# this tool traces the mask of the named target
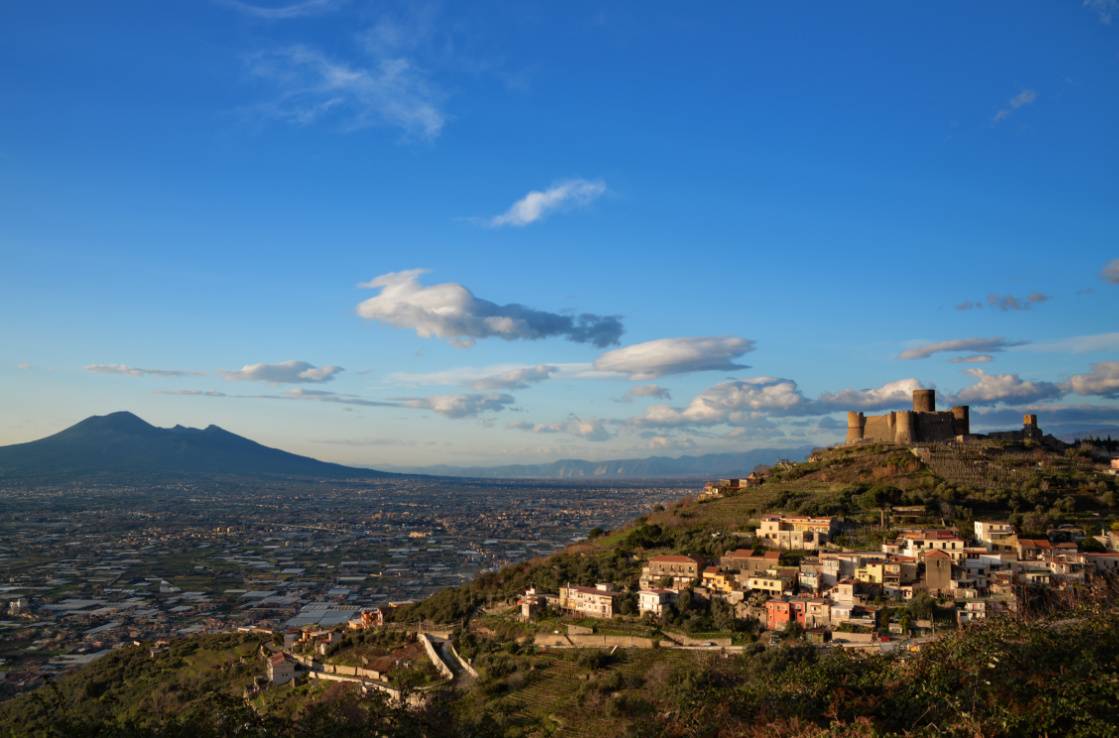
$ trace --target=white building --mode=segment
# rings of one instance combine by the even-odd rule
[[[674,600],[675,594],[672,590],[664,589],[647,589],[639,591],[638,596],[639,614],[651,613],[658,617],[664,614],[665,610]]]

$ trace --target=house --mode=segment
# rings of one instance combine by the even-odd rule
[[[1017,542],[1016,548],[1019,560],[1037,560],[1053,549],[1053,544],[1047,539],[1031,539],[1019,538]]]
[[[792,590],[800,571],[795,567],[772,567],[764,572],[759,572],[749,575],[740,574],[738,580],[749,590],[762,591],[777,594]]]
[[[958,535],[954,531],[941,529],[908,530],[900,534],[895,544],[897,549],[896,553],[917,559],[923,551],[937,550],[945,552],[954,560],[963,559],[966,542]],[[887,550],[885,545],[882,550]]]
[[[546,598],[542,595],[537,593],[536,589],[529,587],[520,600],[521,616],[522,620],[528,621],[539,614],[546,606]]]
[[[766,629],[774,631],[782,631],[787,629],[789,624],[795,622],[803,627],[805,623],[806,604],[804,600],[770,599],[766,604]]]
[[[710,566],[705,568],[702,574],[702,584],[713,592],[728,593],[735,589],[735,582],[732,575],[719,569],[718,567]]]
[[[719,561],[719,566],[722,570],[748,573],[762,571],[779,564],[780,551],[766,551],[759,555],[755,555],[752,549],[737,549],[724,554]]]
[[[925,567],[924,585],[927,591],[931,594],[935,595],[943,593],[947,594],[951,591],[952,571],[952,558],[947,552],[937,549],[933,549],[922,552],[921,559]]]
[[[269,681],[275,685],[281,685],[295,680],[295,664],[282,653],[277,653],[270,656],[267,663],[267,676]]]
[[[742,490],[753,484],[760,483],[761,477],[755,473],[752,473],[745,478],[732,478],[706,482],[703,493],[701,493],[701,497],[705,498],[720,497],[727,493]]]
[[[347,627],[352,630],[367,630],[382,627],[384,624],[384,615],[380,608],[374,608],[370,610],[362,610],[357,618],[352,619],[348,621]]]
[[[649,558],[642,570],[640,580],[640,588],[645,589],[657,589],[663,586],[677,591],[691,586],[700,575],[701,563],[697,559],[682,555],[661,555]]]
[[[812,550],[821,548],[834,536],[838,529],[838,522],[832,517],[822,517],[770,515],[762,518],[761,524],[755,531],[756,536],[775,548],[795,550]]]
[[[831,621],[830,614],[831,604],[827,599],[819,598],[805,598],[805,618],[804,623],[806,628],[828,627]]]
[[[1082,554],[1088,569],[1093,573],[1107,573],[1114,574],[1119,573],[1119,552],[1109,551],[1107,552],[1086,552]]]
[[[989,549],[993,549],[1001,545],[1015,545],[1012,539],[1016,533],[1014,528],[1010,523],[1002,521],[974,521],[974,532],[976,540]]]
[[[917,579],[917,563],[914,558],[902,556],[892,556],[885,560],[869,561],[863,566],[855,570],[855,581],[895,588],[911,583]]]
[[[638,594],[638,599],[639,613],[643,615],[647,612],[659,617],[663,615],[668,607],[674,601],[676,593],[671,590],[660,588],[662,589],[640,590]]]
[[[564,586],[559,589],[559,608],[571,613],[606,619],[612,618],[614,613],[614,605],[617,594],[611,590],[609,584],[599,584],[594,587],[578,586]]]

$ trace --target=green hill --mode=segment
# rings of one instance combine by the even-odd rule
[[[575,623],[548,616],[525,624],[513,616],[516,596],[529,586],[551,592],[564,583],[612,582],[617,588],[635,587],[642,560],[655,552],[685,553],[711,559],[730,549],[756,546],[751,532],[761,514],[779,512],[839,516],[845,523],[840,542],[873,547],[904,524],[969,528],[973,518],[1008,517],[1023,534],[1042,536],[1057,524],[1094,532],[1119,518],[1116,478],[1101,474],[1090,448],[990,441],[951,451],[875,446],[841,447],[815,452],[806,463],[778,465],[759,486],[707,501],[685,499],[612,531],[594,531],[589,539],[558,554],[504,568],[390,613],[396,629],[421,620],[451,626],[458,649],[479,671],[479,679],[444,688],[424,711],[405,711],[345,689],[312,684],[266,690],[244,701],[240,695],[264,669],[259,636],[213,636],[183,640],[152,656],[142,647],[124,649],[45,687],[0,704],[0,735],[209,735],[652,736],[922,736],[1119,735],[1119,610],[1114,583],[1105,579],[1054,600],[1034,601],[1014,619],[993,619],[898,651],[870,655],[809,644],[798,632],[764,635],[717,604],[687,600],[665,625],[632,619]],[[533,636],[557,631],[561,623],[585,625],[596,633],[656,638],[727,638],[739,647],[736,653],[657,648],[644,650],[540,649]],[[905,621],[951,617],[950,605],[925,595],[892,605],[891,616]],[[347,636],[330,656],[342,664],[382,652],[364,636]]]

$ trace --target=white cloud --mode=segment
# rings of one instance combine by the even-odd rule
[[[422,71],[409,59],[402,57],[382,57],[369,64],[353,64],[333,59],[310,47],[296,45],[254,54],[249,61],[249,70],[257,77],[271,81],[278,89],[278,98],[259,107],[262,112],[298,125],[308,125],[323,119],[335,119],[345,131],[354,131],[378,125],[394,126],[409,135],[431,140],[439,135],[445,123],[445,116],[439,105],[439,96]]]
[[[532,385],[546,380],[557,371],[557,367],[546,365],[538,365],[513,369],[482,377],[474,381],[471,386],[475,389],[483,391],[490,390],[502,390],[525,389]]]
[[[1082,395],[1098,395],[1111,398],[1119,398],[1119,361],[1109,361],[1094,364],[1090,373],[1072,376],[1065,386],[1067,390]]]
[[[989,374],[978,368],[965,370],[978,381],[964,389],[948,399],[952,404],[962,404],[983,405],[1003,402],[1010,403],[1023,403],[1055,398],[1064,394],[1059,386],[1049,382],[1024,380],[1016,374]]]
[[[509,226],[525,226],[537,221],[554,211],[588,205],[606,192],[606,184],[600,180],[571,179],[558,183],[545,190],[539,191],[531,191],[515,203],[504,213],[490,219],[489,224],[494,227]]]
[[[152,369],[133,367],[123,364],[92,364],[85,366],[85,370],[93,373],[114,374],[119,374],[136,377],[150,376],[167,377],[201,376],[205,373],[192,371],[168,369]]]
[[[1119,284],[1119,259],[1113,259],[1105,265],[1101,272],[1101,277],[1106,281],[1113,284]]]
[[[450,418],[472,417],[487,412],[497,412],[505,409],[515,402],[514,397],[508,394],[498,394],[452,394],[413,398],[402,398],[398,400],[401,406],[418,409],[427,409]]]
[[[282,20],[310,16],[333,11],[343,4],[338,0],[304,0],[287,4],[273,5],[259,5],[239,0],[220,0],[221,4],[239,11],[247,15],[267,20]]]
[[[1006,105],[995,114],[992,122],[996,124],[1004,120],[1017,110],[1035,102],[1038,96],[1037,91],[1030,89],[1024,89],[1008,101]]]
[[[289,360],[275,364],[261,363],[244,365],[240,370],[223,372],[223,376],[230,380],[250,380],[277,383],[319,383],[331,381],[344,368],[331,365],[319,367],[304,361]]]
[[[917,379],[908,378],[887,383],[879,387],[866,389],[847,389],[832,393],[824,393],[812,404],[812,409],[817,412],[824,412],[854,410],[882,410],[894,407],[911,405],[913,391],[924,386]]]
[[[685,436],[671,436],[658,434],[649,437],[648,442],[649,448],[660,451],[673,450],[680,451],[694,449],[697,444],[693,439]]]
[[[1009,341],[1001,337],[977,338],[956,339],[923,344],[904,350],[897,357],[904,360],[923,359],[940,352],[998,352],[1012,347],[1025,345],[1025,341]]]
[[[736,337],[691,337],[687,338],[666,338],[631,345],[604,353],[595,360],[594,367],[599,370],[624,373],[632,380],[650,380],[666,375],[712,370],[727,371],[749,368],[732,360],[754,349],[754,341]]]
[[[470,346],[479,338],[496,337],[508,340],[530,340],[559,336],[575,342],[588,343],[601,347],[617,343],[624,329],[618,316],[604,316],[587,313],[573,316],[536,310],[517,304],[502,305],[476,297],[463,284],[445,283],[426,286],[420,283],[419,277],[427,270],[414,269],[382,275],[359,286],[367,288],[380,289],[380,293],[360,303],[356,311],[361,317],[399,327],[413,329],[419,336],[444,338],[462,346]]]
[[[989,354],[977,354],[960,357],[957,357],[950,359],[950,363],[960,364],[963,363],[987,363],[992,361],[994,357]]]
[[[910,406],[913,389],[923,386],[917,379],[904,379],[865,389],[847,389],[832,393],[823,393],[816,400],[805,397],[794,380],[774,377],[755,377],[718,383],[698,394],[682,409],[663,404],[653,405],[631,422],[638,427],[659,428],[726,425],[737,426],[755,426],[773,429],[766,417],[813,416],[848,410],[877,410]]]
[[[721,382],[697,394],[683,410],[661,404],[648,407],[634,422],[637,426],[654,427],[693,426],[744,423],[761,414],[794,414],[807,402],[793,380],[770,377],[755,377],[745,379]]]
[[[508,428],[539,434],[551,434],[564,433],[581,438],[588,441],[599,442],[610,439],[612,435],[607,428],[605,421],[597,418],[585,419],[572,415],[566,421],[551,423],[518,422],[510,424]]]

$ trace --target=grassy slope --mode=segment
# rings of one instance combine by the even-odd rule
[[[951,639],[909,659],[866,660],[799,647],[763,650],[730,660],[700,653],[658,651],[626,653],[609,660],[594,652],[538,653],[527,642],[533,630],[498,616],[480,616],[482,604],[505,601],[531,583],[549,591],[565,581],[634,583],[641,558],[653,551],[670,550],[710,556],[753,541],[748,534],[760,514],[774,510],[844,514],[850,520],[878,521],[872,503],[887,498],[894,504],[926,504],[932,520],[963,524],[978,511],[1021,514],[1023,501],[1038,503],[1025,514],[1064,505],[1063,518],[1095,525],[1113,518],[1114,481],[1100,480],[1077,456],[1026,449],[993,449],[995,463],[1015,470],[1019,477],[994,489],[946,480],[905,451],[885,446],[827,450],[817,461],[778,471],[762,487],[710,502],[683,501],[556,555],[512,566],[398,612],[398,619],[473,620],[459,643],[484,674],[473,690],[456,695],[453,719],[439,723],[451,734],[465,724],[467,734],[493,729],[508,735],[619,735],[628,725],[639,734],[714,735],[713,725],[736,726],[737,735],[766,724],[783,733],[807,735],[835,721],[882,730],[927,730],[931,724],[959,727],[960,734],[1013,735],[1022,718],[1050,723],[1050,732],[1076,732],[1074,723],[1061,723],[1053,705],[1067,699],[1096,732],[1108,719],[1119,725],[1114,709],[1119,670],[1119,627],[1114,610],[1057,628],[994,626]],[[235,697],[263,668],[254,654],[259,640],[230,635],[182,640],[152,659],[144,649],[125,649],[36,692],[0,704],[0,734],[23,735],[63,718],[102,724],[131,719],[148,726],[212,708],[213,693]],[[324,698],[320,686],[268,693],[257,700],[258,710],[289,719]],[[977,672],[970,653],[985,649],[1012,656],[1013,668],[997,660],[991,680]],[[1064,682],[1055,692],[1050,680],[1037,677],[1057,671],[1092,680],[1097,691],[1086,695]],[[965,687],[978,703],[967,709],[952,706],[951,690]],[[914,695],[914,677],[937,687]]]

